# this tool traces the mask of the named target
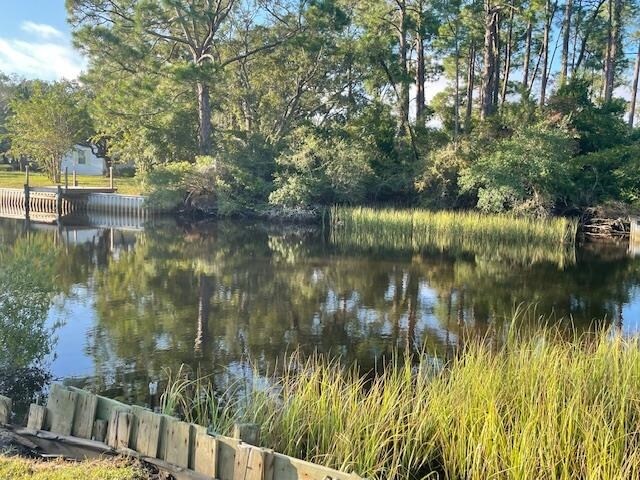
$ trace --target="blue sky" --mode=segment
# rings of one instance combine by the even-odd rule
[[[86,62],[72,46],[69,26],[66,22],[66,12],[63,0],[0,0],[2,4],[2,13],[0,17],[0,72],[16,75],[27,78],[38,78],[48,80],[77,78]]]

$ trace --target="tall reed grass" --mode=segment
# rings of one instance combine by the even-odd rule
[[[412,209],[379,209],[359,207],[333,207],[331,211],[331,238],[335,244],[350,247],[419,251],[427,249],[466,251],[497,259],[502,259],[528,263],[545,260],[554,262],[562,266],[575,260],[574,245],[577,229],[577,221],[565,218],[540,219],[502,215],[488,215],[475,212],[431,211]]]
[[[352,470],[371,479],[416,479],[437,478],[475,480],[496,479],[583,479],[617,480],[640,478],[640,342],[610,333],[567,339],[551,329],[530,337],[511,335],[499,350],[489,342],[475,342],[443,368],[425,354],[418,360],[398,356],[392,365],[373,375],[344,368],[336,362],[318,356],[304,361],[295,356],[284,373],[272,379],[272,388],[256,387],[234,406],[235,412],[223,411],[224,422],[217,416],[220,408],[205,408],[203,418],[191,410],[189,420],[217,425],[220,433],[228,433],[233,421],[260,423],[264,445],[284,453],[339,469]],[[173,388],[170,395],[212,398],[199,392],[184,390]]]

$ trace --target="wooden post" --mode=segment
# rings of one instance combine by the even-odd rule
[[[98,419],[94,423],[92,435],[92,439],[99,442],[103,442],[106,440],[108,423],[106,420],[102,420]]]
[[[74,187],[78,187],[77,173],[75,169],[73,171],[73,185]]]
[[[68,167],[65,167],[65,190],[68,189],[69,184],[68,173]]]
[[[62,188],[59,184],[57,187],[56,207],[56,211],[58,219],[59,221],[62,215]]]
[[[244,423],[246,424],[238,424],[238,423],[234,425],[233,437],[240,440],[244,442],[255,446],[259,446],[260,436],[260,427],[256,424]]]
[[[28,184],[24,184],[24,198],[25,206],[24,204],[25,219],[29,220],[30,214],[30,189]]]
[[[114,410],[111,415],[109,422],[106,444],[115,449],[124,449],[128,448],[130,443],[133,419],[133,415],[129,412]]]
[[[31,404],[29,410],[27,426],[28,429],[37,430],[42,430],[45,428],[46,420],[46,407],[41,405]]]
[[[114,186],[113,167],[111,165],[109,168],[109,175],[110,185],[110,189],[113,189],[114,187]]]
[[[24,190],[25,212],[25,219],[29,221],[30,213],[30,186],[29,188],[30,181],[29,168],[28,164],[25,168],[25,179]]]
[[[11,420],[12,412],[12,402],[10,398],[0,395],[0,425],[5,424],[9,424]]]

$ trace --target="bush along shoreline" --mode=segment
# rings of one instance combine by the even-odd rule
[[[262,429],[263,444],[287,454],[332,467],[357,471],[366,478],[407,480],[437,478],[466,480],[505,479],[557,479],[596,478],[604,480],[634,479],[640,477],[640,342],[610,331],[580,336],[549,329],[530,335],[507,333],[499,348],[493,340],[471,341],[450,360],[435,359],[425,353],[412,357],[398,353],[390,363],[374,372],[362,372],[321,356],[304,359],[294,355],[279,374],[271,377],[269,382],[255,372],[253,384],[232,387],[222,395],[215,392],[208,377],[190,378],[182,371],[172,378],[162,398],[165,413],[178,414],[220,433],[228,433],[235,421],[258,423]]]

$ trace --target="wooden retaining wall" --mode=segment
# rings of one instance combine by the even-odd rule
[[[75,440],[90,446],[101,445],[116,452],[135,455],[158,465],[170,465],[176,469],[171,472],[185,472],[182,478],[197,479],[240,480],[353,480],[360,479],[359,475],[345,473],[300,460],[259,447],[259,431],[255,426],[236,425],[236,438],[210,434],[204,427],[184,422],[176,418],[154,413],[141,407],[131,406],[78,389],[54,384],[52,388],[46,406],[31,405],[28,419],[27,432],[33,432],[33,437],[54,443],[61,438]],[[11,403],[8,398],[3,404],[0,396],[0,423],[9,423]]]
[[[56,190],[51,188],[32,188],[16,189],[0,188],[0,214],[4,217],[28,219],[39,221],[45,218],[50,221],[52,216],[62,217],[72,215],[95,213],[114,216],[127,216],[138,219],[145,219],[148,215],[161,212],[146,205],[146,198],[142,196],[123,195],[112,193],[93,192],[74,189],[66,190],[60,187]]]
[[[146,197],[105,193],[92,193],[87,196],[85,208],[87,212],[106,213],[117,215],[128,215],[137,214],[144,215],[149,210],[145,204]]]
[[[25,212],[40,214],[57,214],[58,210],[58,196],[56,192],[31,188],[27,196],[24,189],[14,189],[0,188],[0,205],[6,214],[24,217]],[[62,197],[60,201],[61,215],[71,214],[74,210],[73,202]]]

